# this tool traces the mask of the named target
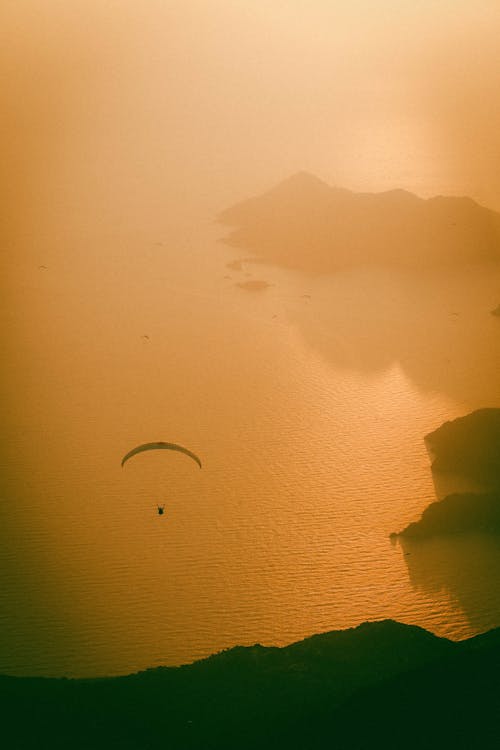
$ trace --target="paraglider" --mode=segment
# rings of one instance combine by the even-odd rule
[[[161,449],[165,449],[180,452],[187,456],[197,463],[201,470],[201,461],[198,456],[188,449],[178,444],[160,441],[156,442],[144,443],[130,450],[122,459],[121,464],[122,468],[127,461],[136,454],[147,451]],[[164,515],[165,505],[157,505],[157,509],[158,515]]]
[[[195,461],[201,470],[202,464],[198,456],[188,449],[173,443],[159,441],[157,442],[152,442],[139,445],[128,452],[123,458],[121,462],[122,467],[130,458],[139,453],[151,450],[162,449],[177,451],[186,455]]]

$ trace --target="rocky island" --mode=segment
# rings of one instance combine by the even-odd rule
[[[272,285],[266,281],[262,280],[248,280],[246,281],[237,283],[236,286],[245,290],[253,292],[263,291]]]

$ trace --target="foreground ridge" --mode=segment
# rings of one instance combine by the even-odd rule
[[[0,700],[3,732],[16,739],[15,748],[200,748],[312,748],[399,747],[403,736],[405,747],[496,747],[497,717],[500,706],[500,629],[457,643],[435,636],[421,628],[388,620],[363,624],[348,630],[320,634],[283,648],[259,646],[237,647],[183,667],[153,669],[124,677],[68,680],[64,679],[0,677]]]

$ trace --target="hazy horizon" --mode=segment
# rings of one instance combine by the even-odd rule
[[[124,222],[131,230],[145,221],[158,222],[162,211],[189,211],[198,204],[208,214],[264,189],[298,170],[311,171],[331,184],[356,190],[408,189],[420,195],[443,194],[468,195],[490,207],[500,209],[500,196],[496,168],[499,153],[497,126],[500,107],[498,40],[500,10],[494,2],[399,2],[313,2],[173,1],[150,0],[139,7],[135,2],[61,2],[49,0],[41,5],[30,1],[3,3],[1,39],[3,134],[6,164],[7,229],[19,216],[50,232],[56,222],[84,226],[95,222],[111,231]]]

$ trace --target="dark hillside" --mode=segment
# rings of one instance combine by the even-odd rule
[[[444,725],[436,729],[430,725],[442,716],[449,736],[477,736],[481,748],[488,747],[493,729],[493,711],[499,707],[499,676],[500,635],[496,632],[461,643],[453,643],[415,627],[386,621],[362,625],[355,629],[316,636],[282,649],[261,647],[235,648],[186,667],[157,669],[126,677],[90,680],[0,678],[3,734],[11,748],[139,749],[156,748],[211,750],[230,748],[317,748],[394,747],[402,743],[407,747],[443,747]],[[436,740],[436,744],[420,744],[423,736]],[[458,718],[449,725],[453,713]]]

